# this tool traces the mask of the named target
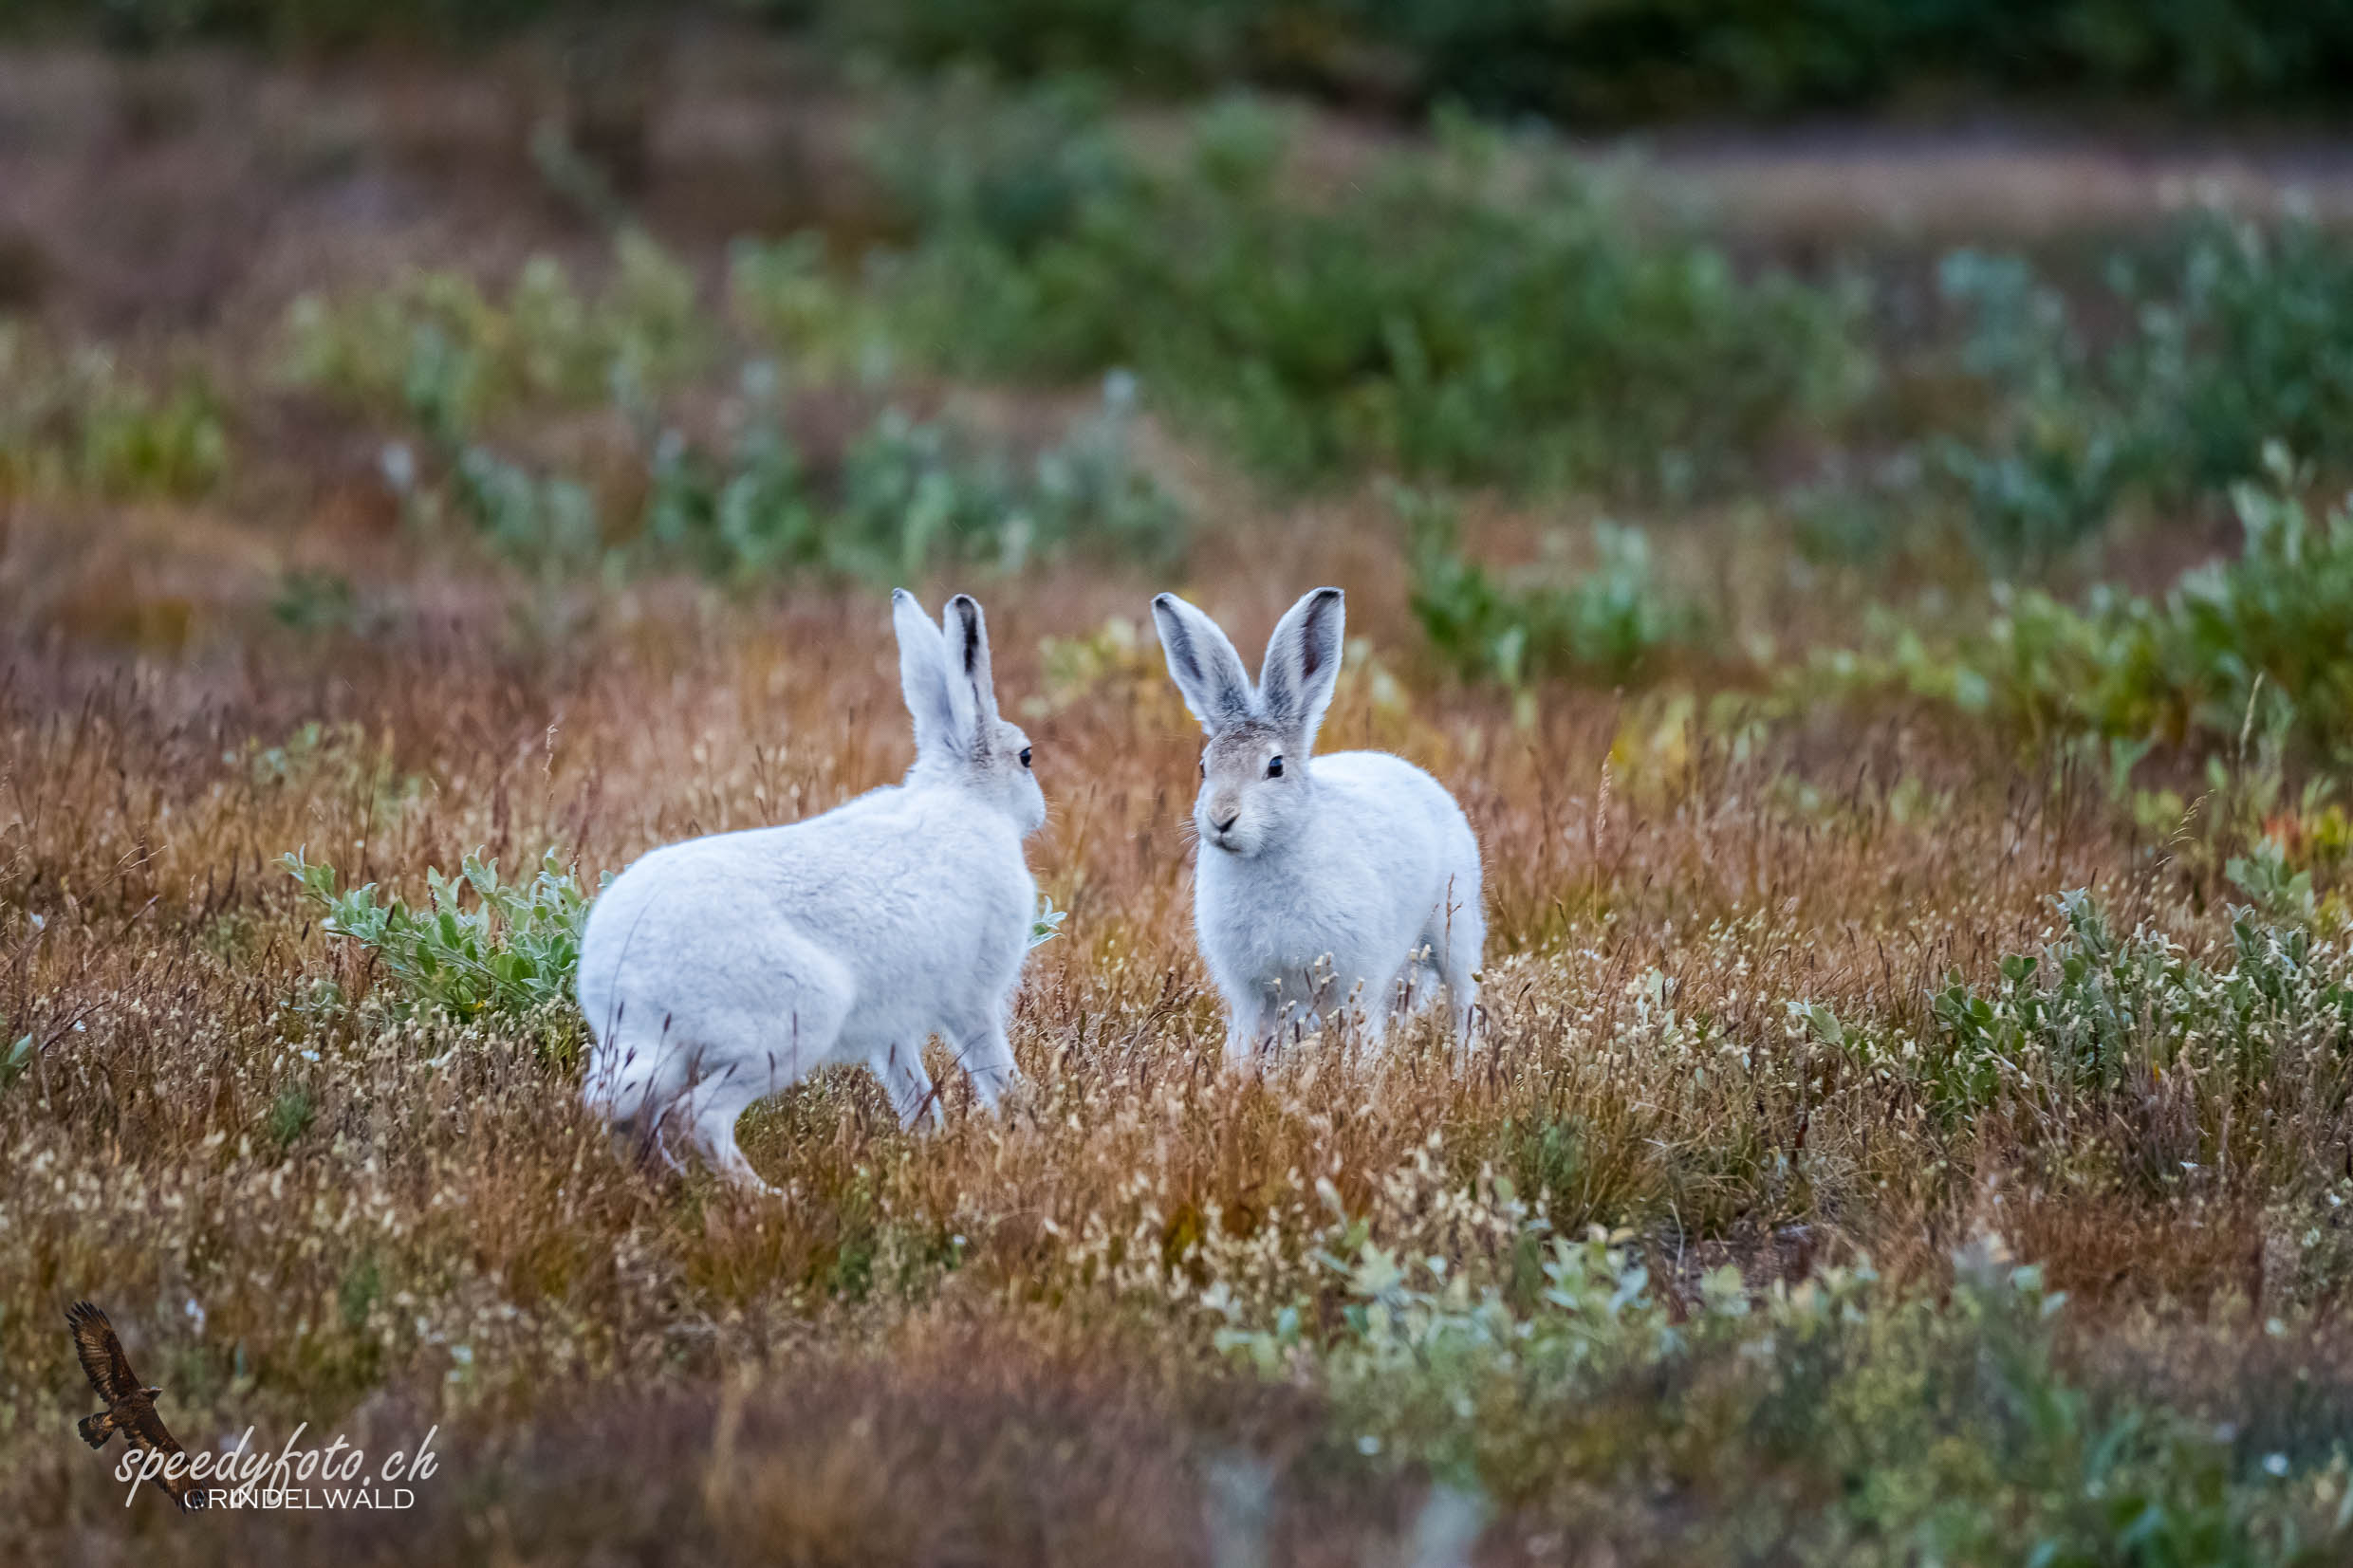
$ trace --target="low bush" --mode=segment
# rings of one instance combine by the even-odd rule
[[[428,870],[429,903],[413,907],[396,895],[380,896],[375,883],[345,891],[333,865],[308,861],[301,850],[283,857],[281,865],[299,884],[304,899],[324,912],[323,931],[357,944],[383,969],[404,1005],[428,1006],[460,1019],[491,1013],[519,1017],[571,1007],[579,956],[579,943],[589,902],[575,875],[550,849],[530,882],[502,880],[495,864],[467,854],[454,878]]]
[[[1602,522],[1594,526],[1589,565],[1573,564],[1565,549],[1529,571],[1502,575],[1460,553],[1454,512],[1442,501],[1400,491],[1397,503],[1407,520],[1413,569],[1411,606],[1435,650],[1465,679],[1492,679],[1516,689],[1540,678],[1566,676],[1620,685],[1652,673],[1663,659],[1706,646],[1708,623],[1703,613],[1657,580],[1645,534],[1640,529]]]
[[[1676,491],[1737,472],[1774,438],[1840,414],[1861,384],[1851,300],[1772,273],[1743,279],[1721,251],[1694,240],[1640,238],[1569,156],[1540,138],[1510,138],[1449,119],[1433,148],[1384,152],[1324,194],[1305,190],[1284,118],[1250,103],[1226,103],[1195,116],[1181,157],[1149,157],[1070,94],[1003,101],[973,92],[936,96],[892,126],[875,161],[917,237],[869,269],[893,333],[917,356],[958,373],[1065,378],[1125,365],[1162,402],[1272,476],[1296,482],[1367,464],[1441,477],[1535,483],[1596,483]]]
[[[584,296],[562,263],[543,254],[525,264],[501,302],[491,299],[468,276],[443,271],[409,272],[386,287],[338,300],[305,294],[287,311],[283,370],[288,379],[378,414],[398,413],[436,442],[454,444],[472,438],[487,416],[520,404],[588,407],[610,398],[635,404],[679,382],[708,360],[716,328],[699,310],[693,276],[640,231],[625,228],[617,238],[612,274],[602,292]]]
[[[2012,732],[2040,737],[2085,734],[2205,749],[2226,748],[2253,733],[2291,736],[2320,757],[2337,756],[2353,717],[2353,512],[2340,505],[2315,525],[2298,493],[2308,479],[2274,446],[2268,454],[2272,484],[2241,483],[2232,492],[2245,540],[2237,558],[2211,563],[2187,573],[2159,600],[2097,587],[2079,608],[2034,588],[1996,591],[1996,612],[1984,628],[1940,649],[1911,629],[1882,618],[1879,651],[1818,653],[1800,684],[1903,689],[1998,721]]]
[[[153,498],[193,500],[207,494],[228,471],[230,435],[221,405],[202,379],[188,376],[160,395],[121,372],[108,355],[93,349],[66,358],[23,327],[0,320],[0,500],[18,493],[75,491],[112,500]]]
[[[2088,1387],[2063,1370],[2057,1332],[2066,1297],[2046,1289],[2039,1267],[2011,1267],[1999,1240],[1984,1237],[1955,1258],[1955,1284],[1944,1301],[1888,1288],[1865,1263],[1753,1296],[1731,1264],[1680,1283],[1687,1299],[1671,1302],[1634,1250],[1597,1230],[1581,1243],[1527,1230],[1519,1281],[1483,1283],[1447,1258],[1404,1256],[1375,1244],[1360,1223],[1335,1225],[1322,1252],[1325,1287],[1262,1320],[1224,1297],[1220,1344],[1269,1377],[1312,1389],[1326,1401],[1329,1447],[1405,1473],[1427,1474],[1470,1501],[1574,1527],[1582,1481],[1608,1482],[1636,1454],[1654,1493],[1677,1499],[1688,1560],[1720,1560],[1744,1540],[1845,1561],[2315,1564],[2335,1559],[2353,1518],[2337,1501],[2350,1456],[2243,1452],[2227,1431],[2122,1392]],[[1711,1505],[1730,1495],[1747,1500],[1736,1511]]]
[[[2353,1042],[2353,968],[2342,949],[2312,935],[2309,879],[2295,893],[2290,878],[2268,878],[2257,861],[2234,865],[2243,886],[2283,915],[2302,915],[2306,924],[2269,925],[2251,908],[2233,918],[2228,966],[2193,957],[2151,931],[2116,935],[2100,905],[2080,890],[2056,899],[2063,928],[2041,952],[2005,955],[1997,984],[1981,987],[1955,979],[1933,999],[1936,1042],[1915,1066],[1941,1114],[1962,1120],[2001,1095],[2098,1097],[2181,1073],[2194,1075],[2220,1107],[2272,1077],[2283,1052],[2300,1059],[2288,1072],[2300,1077],[2316,1061],[2341,1079],[2348,1042]]]
[[[2133,496],[2168,507],[2220,489],[2254,465],[2268,441],[2282,441],[2334,474],[2353,471],[2353,251],[2307,219],[2266,226],[2207,214],[2189,219],[2168,238],[2110,259],[2111,306],[2128,324],[2103,343],[2081,324],[2082,312],[2020,257],[1962,250],[1946,258],[1939,276],[1944,296],[1965,323],[1957,368],[1983,389],[1992,418],[1983,435],[1939,438],[1935,455],[1967,497],[1988,554],[2001,566],[2051,556],[2100,531],[2120,504]]]
[[[371,415],[398,417],[422,442],[387,444],[384,474],[413,518],[456,512],[503,554],[532,564],[692,566],[730,580],[807,569],[898,581],[950,562],[1017,570],[1034,559],[1077,551],[1164,564],[1183,550],[1182,510],[1133,455],[1138,384],[1123,371],[1105,375],[1101,410],[1055,443],[1023,457],[887,406],[834,463],[805,463],[787,427],[782,367],[758,357],[742,366],[718,443],[693,441],[674,415],[679,391],[713,366],[731,331],[700,308],[693,277],[639,231],[622,231],[609,285],[590,299],[551,258],[533,259],[497,304],[457,274],[414,273],[385,289],[337,301],[308,295],[287,313],[286,375]],[[853,318],[805,242],[736,247],[732,293],[749,329],[820,376],[844,368],[823,358]],[[483,435],[486,422],[604,404],[619,411],[636,447],[601,480],[521,460]]]
[[[1100,411],[1023,463],[944,422],[917,420],[889,406],[848,446],[835,473],[821,475],[803,463],[772,403],[756,397],[727,447],[715,452],[696,446],[673,428],[646,439],[642,496],[626,523],[612,522],[615,502],[581,477],[533,470],[477,443],[461,450],[451,468],[447,490],[456,508],[502,555],[533,565],[689,566],[728,581],[813,571],[877,581],[902,581],[952,563],[1015,573],[1035,561],[1078,554],[1135,563],[1170,563],[1183,553],[1187,523],[1179,506],[1132,456],[1133,392],[1122,378],[1112,378]],[[434,496],[418,479],[411,479],[412,495]]]

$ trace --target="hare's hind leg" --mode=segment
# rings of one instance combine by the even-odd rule
[[[963,1066],[975,1095],[985,1109],[995,1113],[1005,1091],[1018,1081],[1020,1075],[1001,1019],[993,1017],[961,1022],[950,1039],[959,1063]]]
[[[1456,1040],[1467,1046],[1476,1015],[1477,973],[1482,965],[1485,931],[1478,889],[1474,879],[1466,897],[1454,892],[1451,882],[1447,898],[1434,913],[1432,928],[1422,938],[1428,949],[1430,964],[1448,990],[1452,1024]]]
[[[1454,1044],[1467,1049],[1475,1017],[1479,943],[1466,941],[1459,926],[1454,932],[1436,937],[1425,937],[1427,959],[1414,966],[1417,973],[1414,1003],[1416,1012],[1435,1000],[1441,984],[1447,993],[1449,1023]]]
[[[788,930],[737,949],[724,965],[714,963],[705,974],[706,988],[688,1023],[695,1041],[687,1117],[697,1146],[715,1169],[758,1191],[774,1191],[755,1172],[736,1141],[735,1123],[750,1104],[784,1091],[836,1057],[854,994],[850,979],[831,957]]]
[[[893,1043],[876,1052],[869,1064],[883,1084],[902,1127],[913,1129],[927,1114],[935,1130],[944,1122],[936,1089],[922,1061],[921,1044]]]
[[[1473,958],[1469,951],[1452,956],[1444,968],[1445,983],[1449,997],[1451,1022],[1454,1037],[1468,1049],[1477,1017],[1476,1006],[1478,987]]]
[[[735,1126],[744,1111],[763,1096],[756,1086],[728,1080],[698,1084],[695,1095],[694,1137],[713,1169],[733,1181],[758,1193],[775,1195],[779,1190],[762,1179],[742,1152],[736,1138]]]

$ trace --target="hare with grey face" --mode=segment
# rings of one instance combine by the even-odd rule
[[[654,850],[631,865],[593,905],[582,941],[578,994],[596,1041],[584,1091],[588,1107],[623,1129],[681,1121],[708,1159],[728,1175],[763,1188],[737,1145],[733,1127],[743,1110],[828,1064],[867,1062],[881,1079],[903,1122],[939,1114],[921,1053],[930,1036],[940,1035],[991,1108],[1017,1074],[1005,1025],[1035,916],[1036,895],[1022,845],[1047,816],[1026,736],[998,715],[982,609],[969,595],[952,599],[938,627],[903,588],[892,601],[903,692],[914,719],[917,758],[906,778],[805,822],[706,837]]]
[[[1427,1004],[1441,982],[1449,992],[1456,1034],[1468,1033],[1484,940],[1480,858],[1475,839],[1461,807],[1431,775],[1394,755],[1367,750],[1313,756],[1315,736],[1333,693],[1343,652],[1343,595],[1326,586],[1304,596],[1276,625],[1254,686],[1231,642],[1210,617],[1170,593],[1154,599],[1155,619],[1172,678],[1207,734],[1194,815],[1199,844],[1195,872],[1195,925],[1200,950],[1228,1005],[1230,1056],[1239,1061],[1291,1025],[1313,1027],[1360,1008],[1378,1030]]]

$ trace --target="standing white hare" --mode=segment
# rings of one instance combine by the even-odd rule
[[[1468,1035],[1484,940],[1479,848],[1465,815],[1447,790],[1426,772],[1387,752],[1357,751],[1312,757],[1315,736],[1333,693],[1343,652],[1343,594],[1326,586],[1304,596],[1276,624],[1255,687],[1223,631],[1200,610],[1168,593],[1154,599],[1154,616],[1172,678],[1208,734],[1194,815],[1200,843],[1195,871],[1195,926],[1200,950],[1228,1005],[1230,1057],[1240,1061],[1290,1024],[1312,1027],[1360,1006],[1380,1030],[1427,1004],[1440,981],[1449,989],[1456,1036]]]
[[[676,1115],[717,1170],[765,1190],[735,1141],[734,1126],[743,1110],[829,1064],[868,1062],[881,1079],[903,1122],[939,1114],[920,1053],[930,1035],[940,1034],[991,1108],[1017,1073],[1004,1025],[1037,910],[1022,842],[1046,821],[1027,737],[998,716],[982,608],[968,595],[952,599],[937,628],[903,588],[892,600],[904,697],[913,715],[917,756],[902,784],[880,788],[806,822],[700,838],[656,850],[636,860],[594,904],[583,937],[577,990],[596,1042],[584,1091],[589,1108],[625,1129]]]

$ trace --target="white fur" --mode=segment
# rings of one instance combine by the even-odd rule
[[[1028,740],[997,714],[980,606],[957,595],[936,628],[903,588],[893,595],[903,689],[914,719],[918,757],[906,778],[801,823],[705,837],[652,851],[631,865],[592,907],[582,942],[578,994],[595,1039],[584,1097],[593,1112],[653,1136],[674,1114],[718,1170],[763,1188],[736,1143],[733,1127],[743,1110],[828,1064],[866,1062],[880,1076],[903,1122],[939,1114],[920,1052],[933,1033],[942,1037],[991,1108],[1016,1074],[1005,1024],[1037,908],[1022,840],[1044,823],[1045,801],[1023,756]]]
[[[1224,634],[1206,614],[1170,594],[1155,598],[1154,615],[1173,678],[1208,734],[1194,816],[1200,839],[1195,873],[1195,925],[1200,950],[1228,1005],[1230,1055],[1239,1062],[1289,1026],[1316,1027],[1353,1008],[1380,1031],[1425,1005],[1444,983],[1458,1037],[1469,1029],[1485,939],[1477,840],[1457,802],[1431,775],[1389,753],[1364,751],[1312,757],[1314,738],[1334,689],[1342,653],[1344,605],[1340,589],[1323,587],[1301,599],[1277,624],[1254,686]]]

